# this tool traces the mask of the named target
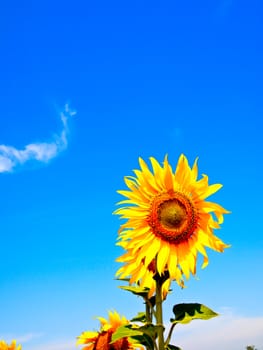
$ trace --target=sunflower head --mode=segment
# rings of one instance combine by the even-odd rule
[[[16,340],[12,340],[12,341],[9,346],[4,340],[0,340],[0,350],[20,350],[22,349],[21,345],[16,346]]]
[[[122,317],[115,311],[113,312],[109,312],[109,320],[102,317],[97,317],[101,324],[100,331],[96,332],[83,332],[78,338],[77,345],[82,344],[86,344],[81,350],[132,350],[142,348],[139,344],[135,343],[126,337],[118,340],[112,344],[111,342],[112,336],[115,331],[121,326],[128,324],[129,322],[123,315]]]
[[[229,212],[218,204],[205,200],[223,186],[219,184],[208,185],[208,176],[204,175],[198,180],[197,159],[191,168],[185,155],[181,155],[174,173],[166,156],[162,166],[154,157],[150,158],[152,171],[140,157],[139,161],[141,169],[134,170],[135,176],[124,177],[128,190],[118,192],[126,198],[118,204],[126,204],[114,212],[126,220],[119,230],[118,244],[127,252],[116,260],[125,264],[117,271],[117,276],[121,278],[129,278],[131,283],[137,283],[150,289],[152,294],[154,290],[153,276],[157,274],[161,276],[165,274],[169,274],[169,279],[166,283],[166,294],[170,281],[175,280],[180,286],[184,286],[184,277],[189,278],[190,272],[195,276],[197,256],[200,252],[204,257],[203,268],[209,263],[205,247],[221,252],[228,246],[215,236],[213,230],[219,228],[223,220],[223,214]]]

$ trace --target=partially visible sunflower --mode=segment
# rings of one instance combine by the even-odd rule
[[[137,283],[141,286],[150,288],[150,294],[154,293],[154,282],[153,277],[157,272],[160,276],[168,273],[169,278],[166,282],[166,288],[163,293],[167,293],[171,281],[175,280],[180,286],[184,286],[184,276],[188,279],[191,273],[196,275],[196,265],[198,252],[204,256],[203,268],[208,265],[208,259],[205,246],[221,253],[228,246],[213,234],[213,230],[219,228],[223,220],[223,214],[228,213],[223,207],[213,202],[204,200],[223,186],[219,184],[208,185],[208,176],[204,175],[201,179],[197,180],[198,173],[197,158],[191,168],[186,157],[181,154],[175,172],[173,172],[166,156],[162,167],[153,156],[150,159],[153,171],[151,171],[143,160],[139,157],[140,170],[134,170],[135,176],[126,176],[124,180],[129,190],[117,191],[128,199],[119,202],[119,204],[129,204],[118,209],[114,212],[127,220],[120,228],[118,245],[122,246],[127,252],[116,260],[125,264],[116,273],[119,278],[129,278],[130,283]]]
[[[81,350],[133,350],[138,348],[143,349],[141,345],[134,342],[127,337],[120,339],[113,343],[111,343],[112,335],[119,327],[130,323],[123,315],[122,317],[115,311],[113,312],[109,312],[109,320],[104,319],[106,318],[98,317],[101,324],[100,332],[92,332],[88,331],[84,332],[79,336],[77,341],[77,345],[82,344],[87,344]]]
[[[12,341],[9,346],[4,340],[0,340],[0,350],[20,350],[22,349],[21,345],[16,346],[16,340],[12,340]]]

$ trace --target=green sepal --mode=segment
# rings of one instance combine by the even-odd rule
[[[133,322],[140,322],[145,323],[146,321],[146,316],[145,312],[140,312],[136,315],[138,316],[136,316],[129,321]]]
[[[152,296],[149,300],[150,303],[153,308],[156,304],[156,296],[154,296],[156,295]]]
[[[129,278],[115,278],[115,280],[127,282],[131,281],[130,280]]]
[[[184,324],[190,323],[192,320],[197,319],[207,320],[214,317],[218,316],[219,315],[206,306],[202,304],[196,303],[184,303],[180,304],[174,305],[173,310],[174,315],[175,313],[175,318],[170,320],[173,324],[181,323]]]
[[[147,297],[149,292],[149,288],[145,288],[144,286],[144,288],[135,286],[120,286],[121,289],[128,291],[138,296],[140,296],[144,298],[146,298]]]
[[[168,350],[182,350],[182,348],[176,346],[171,344],[169,344],[165,346],[165,349]]]

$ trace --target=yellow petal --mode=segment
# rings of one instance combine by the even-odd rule
[[[168,192],[174,190],[174,179],[171,167],[168,162],[167,156],[166,155],[164,162],[164,183],[166,188]]]
[[[77,339],[77,345],[80,344],[85,344],[95,340],[98,336],[98,332],[93,332],[88,331],[81,333],[81,334],[78,338],[77,336],[78,341]]]
[[[170,249],[169,245],[165,242],[163,242],[160,248],[160,250],[157,257],[157,270],[160,275],[164,272],[165,268],[166,265],[169,257]]]

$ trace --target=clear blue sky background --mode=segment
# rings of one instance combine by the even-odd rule
[[[210,265],[204,270],[197,269],[199,280],[191,279],[186,290],[181,291],[176,287],[167,304],[166,319],[170,317],[170,307],[173,303],[192,301],[203,302],[217,311],[228,310],[234,319],[256,320],[263,325],[262,276],[263,255],[262,206],[262,148],[263,38],[262,5],[261,0],[141,1],[20,1],[2,1],[0,8],[0,144],[22,150],[29,144],[43,142],[52,143],[63,127],[59,113],[68,101],[78,114],[69,119],[68,145],[49,162],[28,161],[0,174],[0,227],[1,243],[0,266],[0,337],[21,339],[24,350],[52,349],[74,349],[74,338],[84,330],[96,328],[99,323],[92,318],[97,315],[105,316],[108,309],[115,309],[129,318],[144,308],[139,300],[118,289],[113,277],[119,265],[113,260],[122,253],[115,245],[120,220],[112,214],[120,197],[115,190],[124,188],[123,176],[132,174],[132,169],[138,168],[138,156],[148,159],[151,155],[162,161],[166,153],[174,168],[180,153],[186,154],[191,164],[198,155],[200,174],[208,173],[211,183],[224,183],[223,189],[211,198],[231,211],[218,235],[233,246],[223,254],[210,252]],[[260,332],[250,341],[263,350],[263,340]],[[198,335],[193,346],[187,350],[198,349]],[[186,332],[181,339],[181,346],[188,337]]]

